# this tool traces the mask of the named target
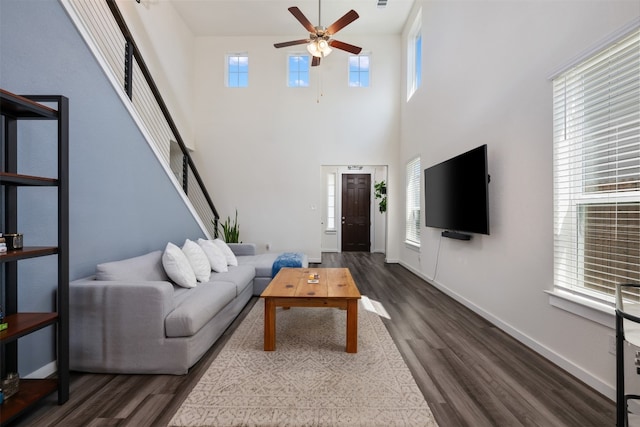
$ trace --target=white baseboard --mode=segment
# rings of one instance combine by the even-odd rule
[[[438,289],[485,319],[515,339],[583,382],[608,398],[615,401],[616,394],[615,388],[589,373],[589,372],[527,335],[461,296],[440,283],[429,278],[421,272],[402,262],[400,264]]]
[[[49,377],[57,372],[57,365],[56,361],[53,361],[48,364],[22,377],[28,379],[40,379]]]
[[[319,258],[309,258],[308,261],[310,263],[321,263],[322,261],[321,257]]]

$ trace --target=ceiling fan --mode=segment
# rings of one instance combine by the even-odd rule
[[[351,10],[344,15],[328,27],[323,27],[320,22],[318,26],[314,26],[297,7],[289,7],[288,10],[309,32],[309,38],[273,44],[277,48],[285,47],[302,44],[307,44],[307,49],[313,57],[311,66],[319,66],[321,58],[326,56],[332,51],[331,47],[346,51],[356,55],[360,53],[362,48],[330,38],[337,32],[360,17],[355,10]],[[321,19],[321,6],[319,1],[319,22]]]

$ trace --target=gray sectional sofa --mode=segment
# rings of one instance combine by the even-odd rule
[[[172,283],[165,273],[162,262],[162,251],[156,251],[137,257],[98,265],[94,276],[70,282],[70,366],[71,370],[105,373],[185,374],[222,334],[244,307],[253,295],[260,295],[271,279],[272,266],[278,254],[256,254],[255,244],[229,244],[236,256],[239,266],[229,266],[229,271],[222,273],[212,272],[210,280],[193,288],[182,288]],[[302,267],[308,267],[307,256],[302,256]]]

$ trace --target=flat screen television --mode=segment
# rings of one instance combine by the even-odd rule
[[[488,186],[489,180],[487,154],[486,144],[425,169],[424,177],[425,183],[425,226],[443,229],[443,236],[466,240],[470,239],[470,235],[463,233],[473,233],[489,235],[489,207]]]

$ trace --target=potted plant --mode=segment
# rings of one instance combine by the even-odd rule
[[[387,191],[386,184],[384,180],[381,181],[374,184],[375,194],[375,199],[381,199],[379,202],[379,209],[380,213],[386,212],[387,206],[387,195],[386,197]]]
[[[236,209],[235,213],[235,217],[233,223],[229,215],[225,221],[221,223],[222,231],[222,235],[225,242],[230,243],[240,243],[239,238],[239,225],[237,219],[238,214]],[[216,228],[216,232],[219,236],[220,231]],[[217,224],[220,225],[220,222]]]

